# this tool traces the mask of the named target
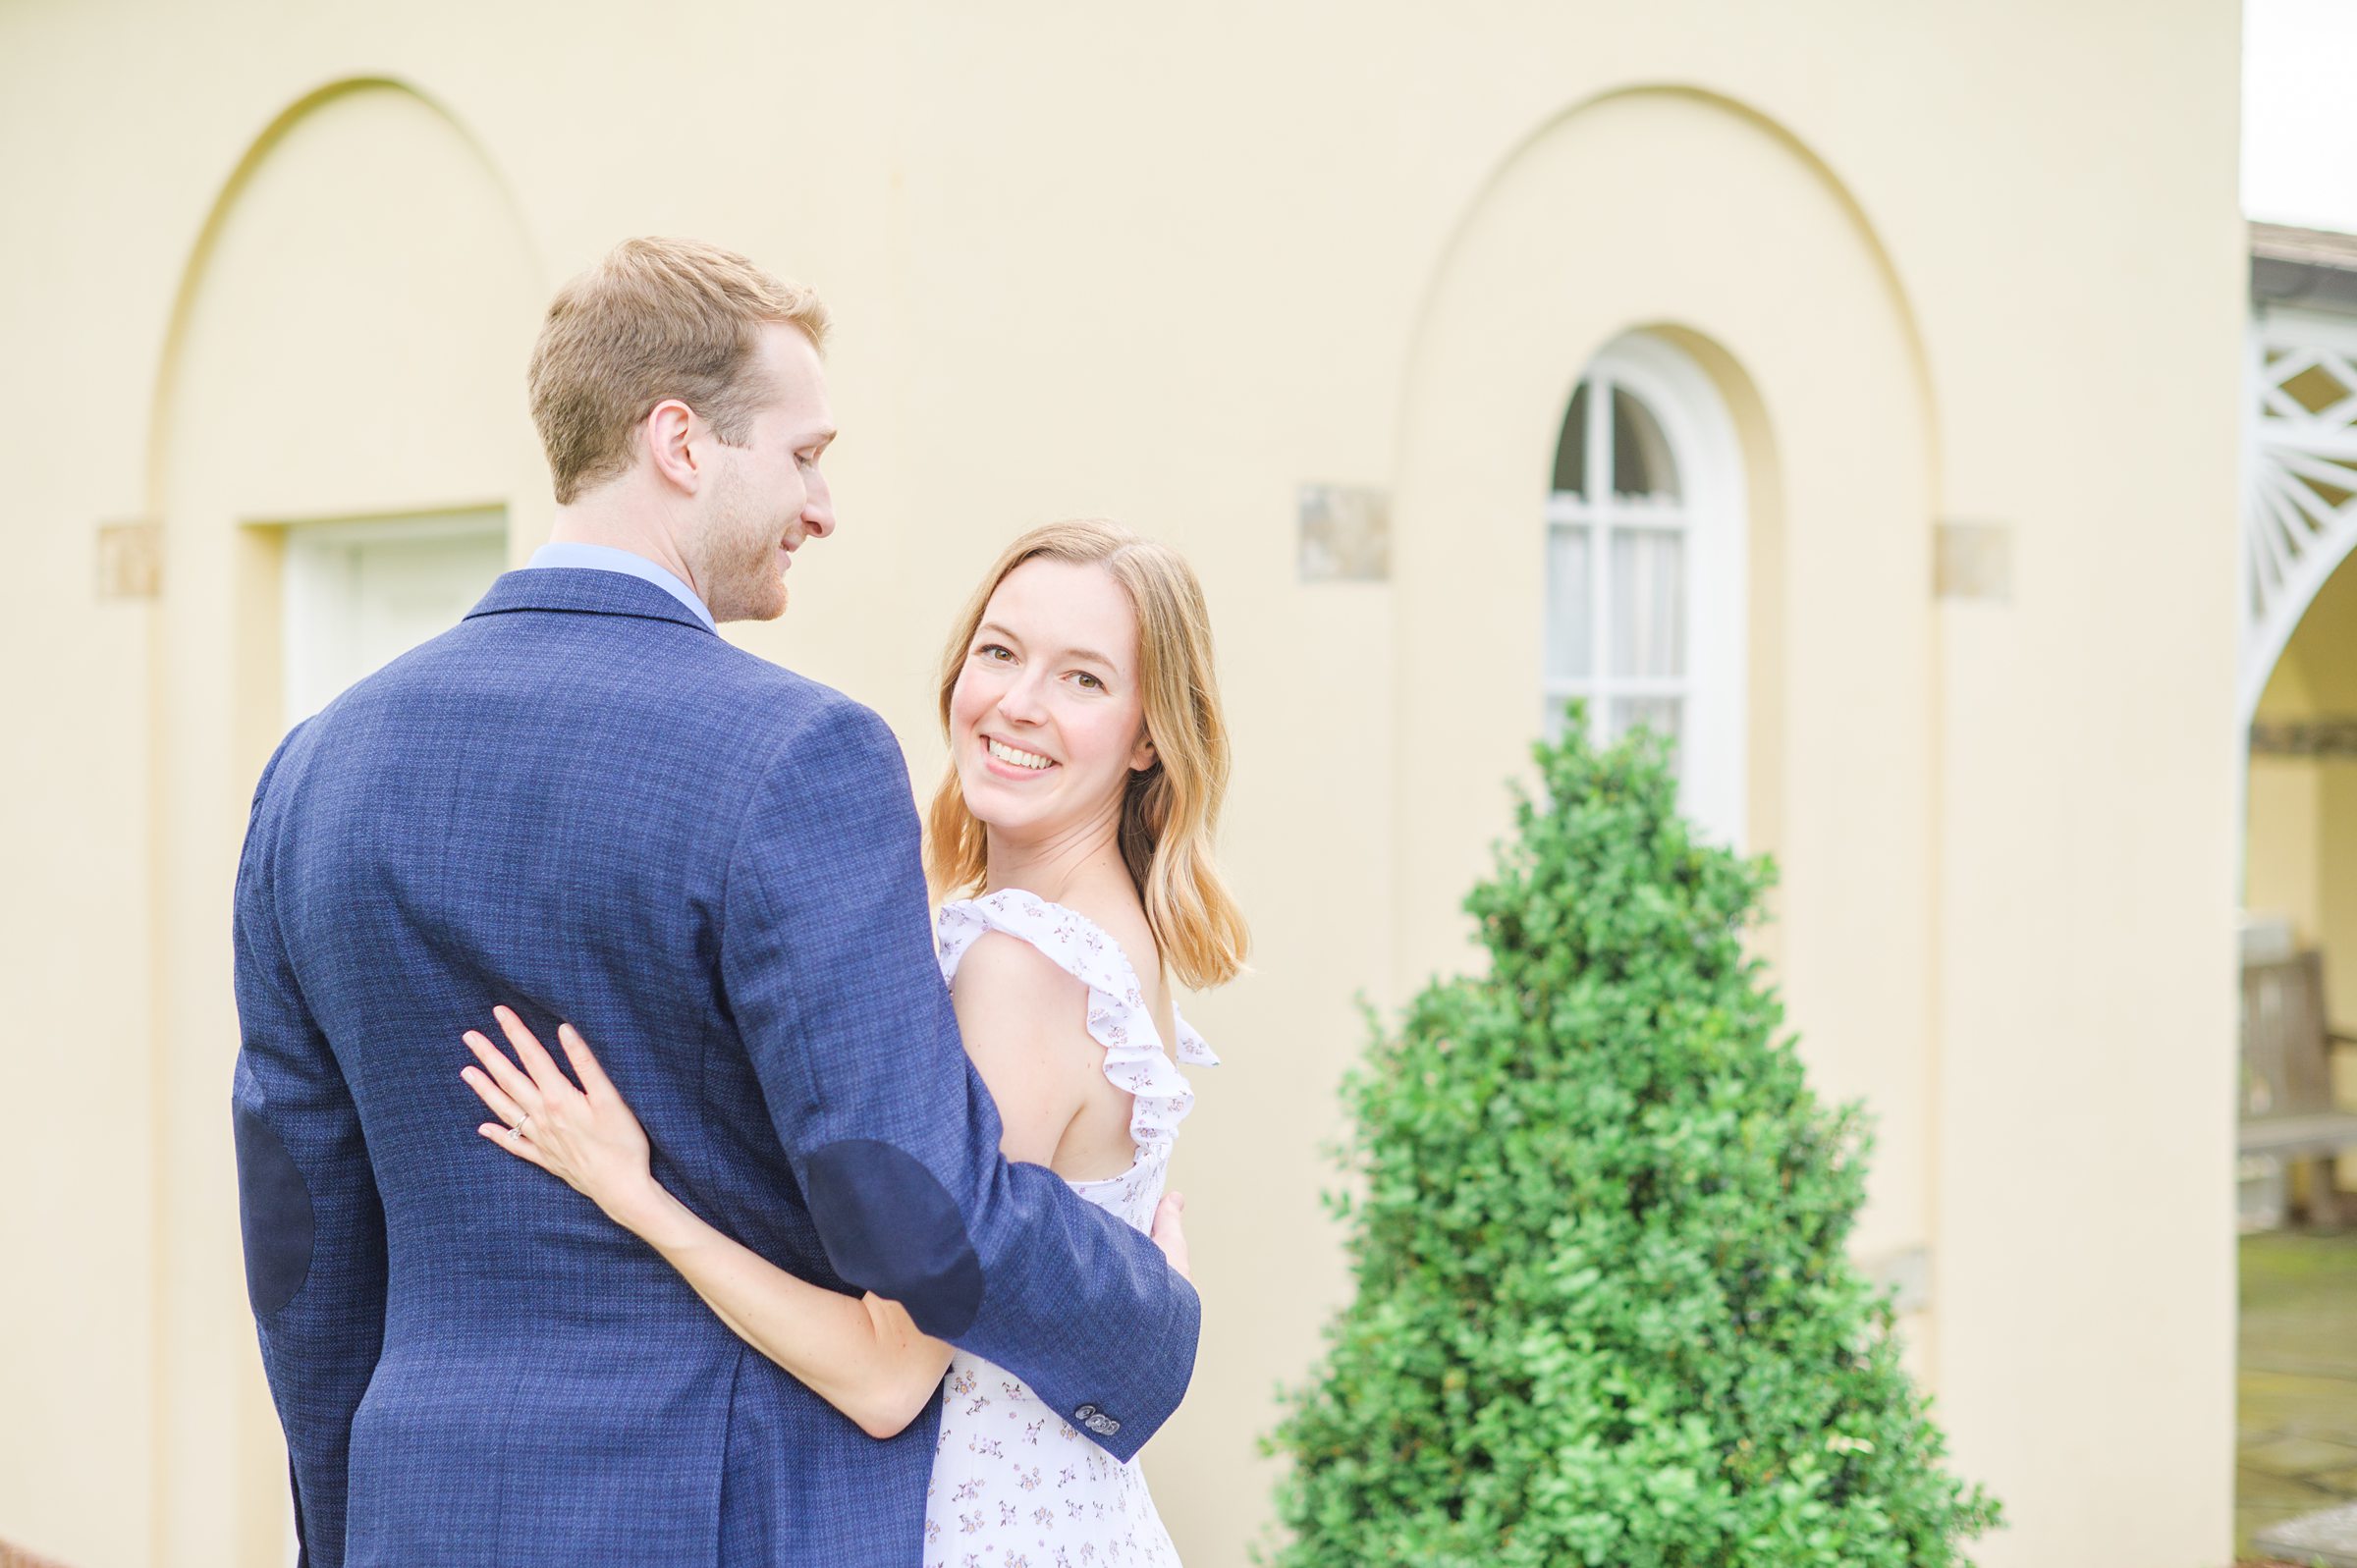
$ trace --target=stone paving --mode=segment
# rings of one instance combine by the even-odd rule
[[[2272,1232],[2245,1237],[2240,1244],[2240,1340],[2236,1511],[2237,1550],[2249,1553],[2254,1533],[2285,1520],[2357,1501],[2357,1233]]]

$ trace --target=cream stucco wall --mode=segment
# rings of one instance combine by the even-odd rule
[[[1181,24],[1087,7],[708,7],[682,23],[597,2],[555,13],[422,0],[386,13],[231,0],[205,8],[23,0],[0,14],[0,203],[24,238],[0,258],[0,430],[13,481],[0,612],[9,747],[0,756],[0,949],[17,1027],[0,1051],[0,1252],[38,1283],[0,1291],[0,1533],[90,1568],[275,1562],[282,1481],[240,1288],[227,1139],[227,890],[247,790],[274,732],[276,523],[498,503],[526,550],[548,516],[521,409],[521,362],[546,292],[624,233],[694,232],[811,280],[834,303],[840,534],[798,569],[790,618],[733,636],[875,703],[931,774],[926,679],[941,625],[999,541],[1044,515],[1112,514],[1186,548],[1211,592],[1237,733],[1239,782],[1226,848],[1261,939],[1254,976],[1193,1009],[1224,1054],[1179,1157],[1210,1311],[1197,1388],[1147,1463],[1189,1563],[1230,1568],[1265,1515],[1270,1386],[1303,1374],[1343,1275],[1318,1201],[1337,1076],[1359,1046],[1353,993],[1390,1002],[1467,954],[1453,905],[1498,828],[1536,701],[1538,511],[1555,425],[1586,354],[1630,326],[1682,341],[1721,382],[1752,460],[1752,826],[1786,874],[1772,950],[1820,1079],[1875,1108],[1883,1134],[1862,1252],[1929,1258],[1931,1296],[1908,1329],[1965,1469],[2010,1506],[1987,1564],[2218,1564],[2227,1556],[2231,1433],[2232,527],[2242,267],[2234,184],[2236,13],[2220,0],[1928,10],[1849,0],[1459,8],[1197,7]],[[1395,498],[1391,582],[1302,585],[1293,572],[1294,489],[1321,480],[1384,486]],[[1942,519],[2004,528],[2014,587],[2002,603],[1935,599],[1931,537]],[[161,525],[166,588],[152,603],[92,593],[95,529],[139,517]]]

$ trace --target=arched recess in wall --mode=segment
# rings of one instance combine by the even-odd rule
[[[157,1088],[155,1561],[203,1562],[232,1541],[237,1561],[280,1560],[287,1523],[283,1449],[260,1378],[244,1290],[225,1094],[238,1038],[230,972],[229,897],[252,782],[286,723],[280,568],[290,527],[373,518],[395,527],[464,514],[507,516],[513,549],[545,534],[546,482],[526,413],[521,378],[547,285],[510,195],[478,144],[443,108],[399,82],[358,80],[322,88],[278,115],[228,178],[189,261],[159,373],[150,449],[150,506],[162,531],[163,588],[152,622],[154,1072]]]
[[[1504,781],[1522,772],[1542,708],[1547,507],[1569,399],[1598,351],[1629,334],[1669,347],[1711,378],[1736,430],[1745,498],[1744,765],[1746,848],[1774,852],[1784,872],[1767,944],[1819,1084],[1837,1098],[1864,1096],[1881,1120],[1881,1153],[1860,1251],[1901,1254],[1929,1244],[1933,1045],[1935,633],[1930,586],[1935,461],[1928,381],[1918,336],[1891,266],[1855,200],[1797,139],[1750,109],[1692,89],[1643,88],[1601,96],[1553,121],[1507,157],[1474,202],[1438,266],[1408,355],[1393,530],[1398,756],[1398,944],[1400,983],[1470,961],[1459,900],[1510,820]]]

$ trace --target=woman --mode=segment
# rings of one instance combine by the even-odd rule
[[[1084,521],[1042,526],[1014,543],[975,591],[945,653],[938,702],[951,761],[928,811],[927,871],[937,892],[958,894],[939,911],[939,953],[964,1043],[1002,1116],[1005,1157],[1049,1165],[1087,1200],[1153,1233],[1183,1271],[1178,1195],[1163,1196],[1171,1146],[1193,1098],[1178,1064],[1216,1061],[1176,1011],[1168,977],[1199,990],[1232,979],[1245,955],[1246,928],[1210,856],[1228,773],[1228,749],[1200,587],[1181,557],[1108,523]],[[1120,1465],[1009,1373],[920,1334],[901,1307],[871,1295],[858,1301],[795,1278],[710,1227],[652,1180],[644,1132],[570,1024],[559,1035],[582,1086],[576,1091],[516,1015],[503,1007],[498,1018],[525,1070],[474,1032],[466,1079],[500,1119],[479,1129],[498,1146],[561,1177],[656,1249],[736,1332],[879,1438],[903,1431],[948,1379],[925,1526],[926,1565],[1176,1565],[1177,1557],[1134,1464]]]

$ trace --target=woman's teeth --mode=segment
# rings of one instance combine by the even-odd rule
[[[986,740],[991,756],[1011,765],[1033,770],[1043,770],[1053,765],[1052,759],[1013,747],[993,738]]]

